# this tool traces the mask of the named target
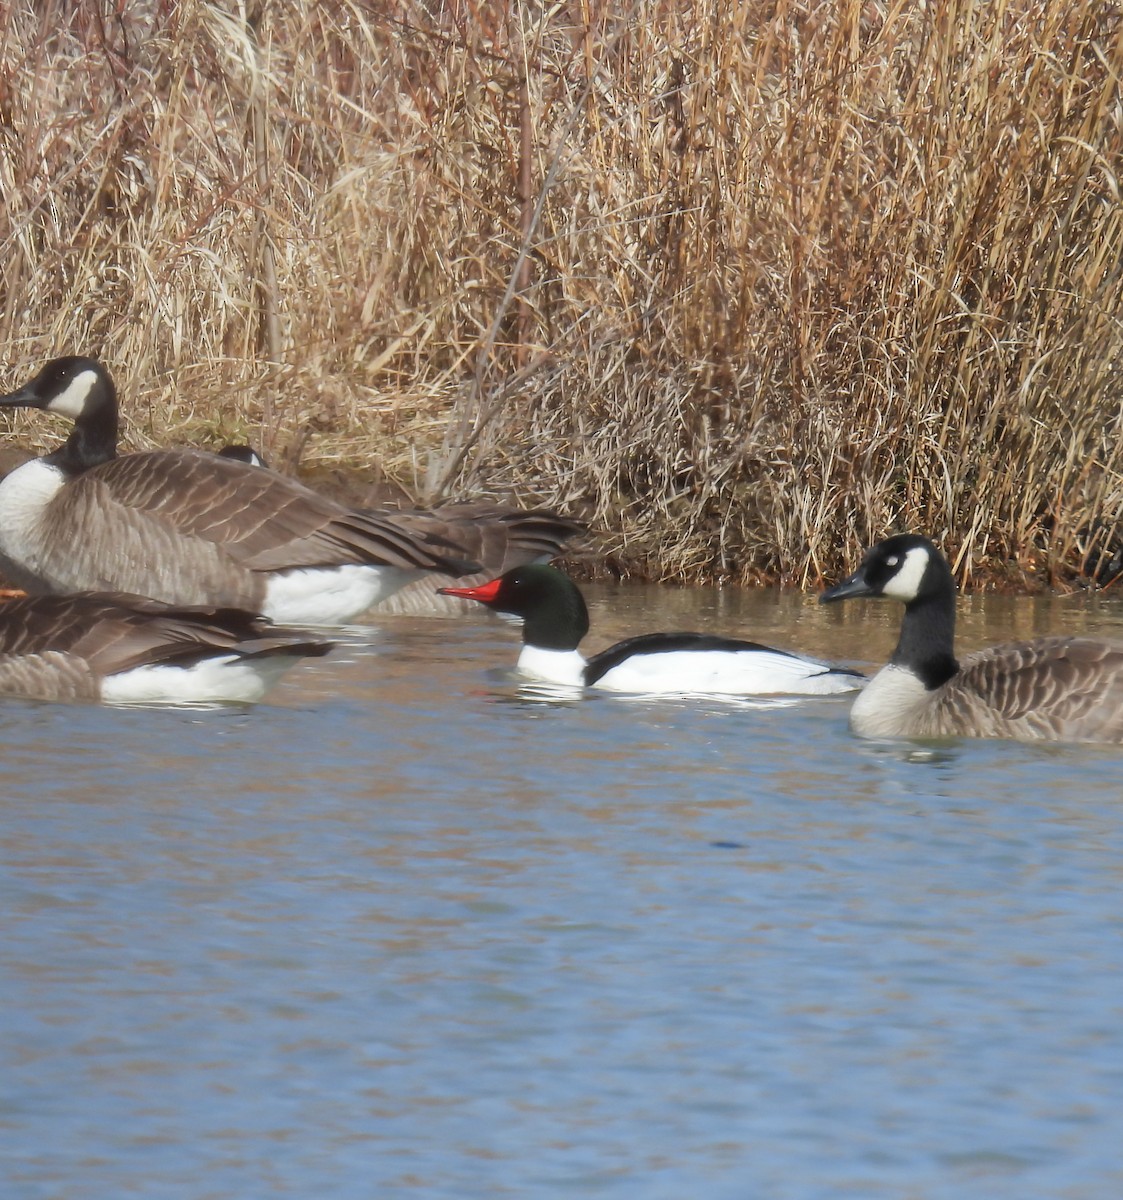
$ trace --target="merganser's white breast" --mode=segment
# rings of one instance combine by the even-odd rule
[[[585,658],[576,650],[554,650],[525,644],[521,652],[517,664],[518,671],[529,678],[568,687],[580,688],[584,686]]]

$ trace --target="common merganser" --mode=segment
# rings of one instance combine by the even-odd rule
[[[75,426],[64,446],[11,472],[0,483],[0,568],[13,582],[34,591],[58,593],[105,590],[135,593],[172,603],[234,606],[290,624],[340,624],[352,619],[425,570],[461,576],[479,567],[444,539],[403,526],[386,515],[351,511],[284,477],[202,451],[178,448],[117,456],[118,406],[116,389],[106,368],[92,358],[68,357],[51,360],[29,384],[0,398],[0,406],[36,408],[70,418]]]
[[[831,694],[855,690],[865,681],[861,673],[748,641],[700,633],[656,633],[629,638],[586,660],[577,649],[589,628],[588,610],[579,589],[565,573],[544,564],[518,567],[479,587],[443,587],[443,594],[473,600],[498,611],[523,617],[523,647],[517,665],[520,672],[543,682],[637,694],[660,694],[741,696],[783,694]]]
[[[956,586],[948,561],[928,539],[914,533],[892,536],[871,548],[854,574],[821,594],[820,601],[826,603],[857,597],[889,597],[905,604],[898,644],[888,665],[875,675],[851,708],[850,727],[864,737],[998,737],[1011,739],[1123,742],[1123,644],[1081,636],[1054,636],[990,647],[957,661],[954,651]]]
[[[25,596],[0,602],[0,695],[42,700],[148,704],[256,701],[282,673],[302,658],[324,656],[333,645],[298,632],[276,629],[254,614],[235,609],[170,606],[131,595],[86,593],[64,596]]]

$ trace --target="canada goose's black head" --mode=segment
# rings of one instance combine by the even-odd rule
[[[0,406],[37,409],[67,417],[75,423],[67,443],[43,459],[73,476],[114,458],[118,435],[118,410],[116,389],[107,370],[96,359],[80,356],[67,356],[50,360],[34,378],[17,390],[0,397]]]
[[[545,649],[573,650],[589,630],[588,611],[579,589],[563,572],[545,564],[528,564],[511,569],[498,578],[477,587],[439,589],[440,593],[475,600],[497,611],[522,617],[524,621],[524,642]]]
[[[117,401],[116,389],[107,370],[95,359],[81,356],[66,356],[50,360],[34,378],[17,390],[0,397],[0,406],[34,408],[64,416],[76,422],[112,414],[115,425]]]
[[[820,603],[826,603],[854,597],[891,597],[908,605],[931,599],[941,599],[954,592],[954,582],[945,558],[928,539],[916,534],[901,534],[889,538],[877,544],[868,551],[858,569],[850,577],[820,594]]]
[[[898,643],[890,663],[905,668],[917,676],[928,691],[937,688],[954,676],[958,669],[954,653],[955,585],[953,576],[945,558],[929,540],[918,535],[905,534],[894,536],[872,547],[866,554],[859,568],[849,577],[820,595],[820,603],[862,596],[894,598],[904,603],[905,611]]]
[[[266,463],[253,447],[247,444],[228,444],[217,451],[219,456],[257,467],[268,467]]]

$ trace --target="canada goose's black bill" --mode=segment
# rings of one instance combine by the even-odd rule
[[[0,407],[21,408],[38,407],[38,397],[31,391],[29,386],[26,385],[15,391],[0,396]]]
[[[821,593],[819,597],[819,603],[828,603],[856,597],[869,597],[875,594],[865,577],[863,569],[859,568],[851,576]]]

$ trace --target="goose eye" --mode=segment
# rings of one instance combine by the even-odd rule
[[[899,557],[896,555],[889,555],[886,560],[886,564],[891,567],[896,567],[899,563]]]

